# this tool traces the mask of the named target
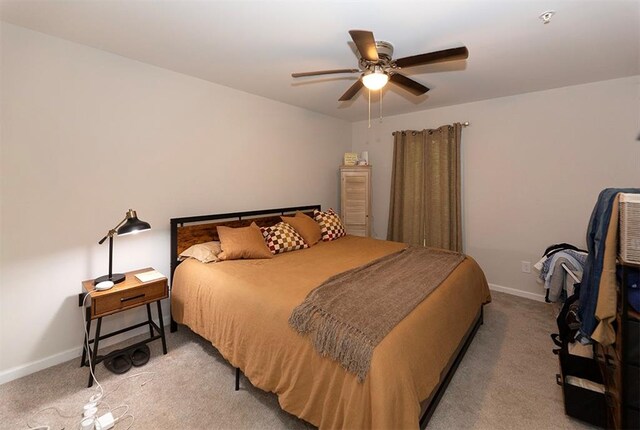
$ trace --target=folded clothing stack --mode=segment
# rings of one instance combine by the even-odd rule
[[[556,302],[563,297],[563,291],[566,291],[565,297],[572,295],[573,279],[568,283],[566,280],[566,273],[562,265],[572,272],[575,277],[581,279],[583,268],[587,258],[587,252],[567,243],[563,243],[550,246],[545,251],[542,258],[533,267],[539,271],[538,282],[544,283],[546,291],[546,302]]]

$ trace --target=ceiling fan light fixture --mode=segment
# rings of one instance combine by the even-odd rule
[[[365,87],[366,87],[370,90],[380,90],[386,85],[389,80],[389,76],[385,73],[377,68],[375,70],[369,73],[365,74],[362,78],[363,83]]]
[[[468,59],[469,50],[464,46],[425,53],[401,58],[393,59],[393,44],[383,41],[376,41],[372,32],[365,30],[350,30],[349,33],[354,44],[357,49],[356,55],[358,59],[358,69],[345,69],[327,70],[299,73],[291,73],[293,78],[333,74],[350,73],[361,73],[360,77],[347,90],[338,100],[342,102],[352,100],[363,87],[374,91],[382,89],[389,82],[417,96],[421,96],[430,90],[429,88],[400,73],[401,69],[423,65]],[[382,93],[379,98],[382,100]]]

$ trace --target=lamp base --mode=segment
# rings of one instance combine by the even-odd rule
[[[105,275],[97,278],[94,281],[94,285],[96,285],[101,282],[106,281],[112,281],[115,285],[124,281],[126,277],[125,274],[112,274],[111,277],[109,275]]]

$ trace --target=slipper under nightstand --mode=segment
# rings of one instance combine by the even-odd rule
[[[134,348],[159,339],[162,339],[163,354],[167,354],[166,340],[161,305],[161,300],[168,297],[168,285],[166,277],[145,282],[140,281],[135,275],[155,270],[151,268],[147,268],[126,273],[126,279],[109,290],[100,291],[94,290],[94,280],[88,280],[82,282],[84,292],[79,295],[79,305],[85,304],[86,333],[83,342],[83,351],[81,361],[81,366],[89,366],[89,359],[93,368],[99,363],[118,351],[102,356],[98,355],[99,341],[144,326],[149,326],[150,337],[127,348]],[[105,334],[100,334],[103,317],[138,307],[146,304],[148,321],[146,321]],[[157,305],[159,326],[152,319],[151,305],[154,301]],[[95,334],[93,339],[89,339],[93,319],[97,319]],[[88,387],[93,386],[93,377],[89,375]],[[84,298],[88,294],[90,298]]]

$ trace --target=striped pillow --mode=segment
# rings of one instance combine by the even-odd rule
[[[323,241],[331,241],[346,236],[346,231],[338,215],[330,208],[325,213],[318,210],[314,210],[314,220],[320,225],[322,238]]]
[[[302,249],[308,248],[309,246],[293,227],[284,222],[280,222],[275,225],[270,227],[262,227],[260,228],[266,244],[272,254],[282,253]]]

